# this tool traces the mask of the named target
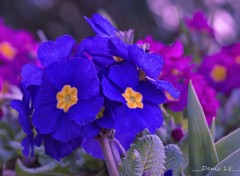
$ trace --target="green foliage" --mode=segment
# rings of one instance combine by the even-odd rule
[[[221,139],[215,144],[218,155],[220,161],[227,157],[227,156],[231,154],[237,150],[240,149],[240,139],[239,141],[240,133],[240,128],[238,128],[238,129],[234,131],[228,135]],[[240,166],[240,161],[239,164]]]
[[[142,176],[143,171],[144,169],[142,164],[140,155],[138,151],[134,149],[133,149],[131,153],[128,153],[127,157],[122,160],[122,164],[120,165],[119,170],[121,176],[128,176],[126,175],[133,176]]]
[[[173,173],[173,175],[180,175],[181,171],[181,170],[183,167],[184,161],[183,154],[178,146],[173,144],[170,144],[166,146],[165,147],[166,161],[165,166],[166,170],[172,169]]]
[[[137,176],[142,174],[154,176],[158,176],[163,174],[165,169],[164,165],[165,163],[165,156],[164,147],[161,140],[160,140],[158,136],[154,135],[147,135],[140,138],[139,138],[132,144],[130,149],[127,155],[127,158],[124,159],[121,166],[120,167],[120,175],[123,176],[130,176],[129,174],[129,173],[133,174],[131,176]],[[137,171],[136,172],[132,173],[132,169]],[[139,162],[139,158],[140,160],[142,162]],[[142,172],[141,174],[138,172]],[[134,168],[131,167],[134,166]]]
[[[214,143],[213,143],[209,128],[208,127],[204,114],[203,110],[198,99],[192,83],[190,81],[189,85],[188,96],[188,121],[189,149],[189,163],[191,175],[202,176],[202,175],[206,175],[208,171],[200,172],[194,172],[194,170],[200,170],[203,166],[214,167],[218,162],[218,158]]]
[[[214,171],[214,170],[209,172],[206,176],[227,176],[239,176],[240,174],[240,165],[239,161],[240,157],[240,149],[239,149],[233,153],[220,162],[219,164],[214,167],[214,168],[218,169],[219,167],[220,171]]]

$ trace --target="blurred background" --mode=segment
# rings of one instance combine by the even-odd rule
[[[172,42],[179,35],[179,27],[184,19],[191,16],[197,10],[203,11],[207,16],[209,22],[216,32],[215,36],[217,41],[222,44],[227,44],[232,43],[240,38],[240,29],[238,24],[240,23],[240,0],[130,0],[86,0],[88,1],[75,0],[0,0],[0,16],[3,17],[6,24],[15,28],[24,28],[31,31],[36,37],[36,31],[41,28],[49,39],[54,39],[63,34],[70,34],[77,39],[80,40],[85,37],[93,34],[93,32],[84,20],[83,16],[90,16],[94,13],[99,12],[109,15],[121,30],[126,30],[130,28],[135,29],[135,38],[142,38],[149,34],[153,34],[154,38],[159,39],[163,42],[168,43]]]

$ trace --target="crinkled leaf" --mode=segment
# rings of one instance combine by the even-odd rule
[[[125,157],[122,161],[121,165],[119,166],[119,170],[120,176],[142,176],[143,171],[144,169],[142,164],[140,155],[138,151],[134,149],[133,148],[132,152],[128,153],[127,157]]]
[[[214,143],[213,143],[209,128],[208,127],[204,114],[203,110],[201,106],[191,81],[190,81],[189,85],[188,96],[188,119],[189,123],[188,127],[189,143],[189,163],[191,175],[202,176],[202,175],[206,175],[209,171],[199,172],[194,172],[194,170],[198,170],[202,168],[202,166],[214,167],[218,162],[218,158]]]
[[[181,171],[181,168],[183,168],[184,162],[183,154],[181,150],[178,146],[173,144],[170,144],[166,146],[165,147],[166,161],[165,166],[166,170],[170,170],[170,168],[173,172],[173,175],[180,175]]]
[[[164,173],[165,169],[164,165],[165,163],[165,154],[164,147],[161,140],[160,139],[157,135],[147,135],[137,139],[131,146],[129,153],[131,153],[135,150],[137,150],[138,151],[140,155],[143,168],[144,168],[143,173],[143,174],[148,175],[154,176],[158,176]]]
[[[240,149],[240,142],[239,138],[240,134],[240,128],[238,128],[238,129],[234,131],[228,135],[216,142],[215,146],[217,151],[218,155],[220,161],[227,157],[227,156],[231,154],[237,150]],[[240,166],[240,163],[239,164]]]

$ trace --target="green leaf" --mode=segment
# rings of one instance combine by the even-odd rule
[[[19,176],[44,176],[48,175],[61,176],[71,176],[71,174],[68,174],[67,169],[67,168],[62,167],[55,161],[53,161],[45,165],[35,168],[28,168],[25,166],[24,165],[21,160],[18,159],[15,167],[16,175]]]
[[[217,165],[213,168],[219,169],[217,168],[222,169],[219,171],[211,171],[205,176],[227,176],[239,176],[240,174],[240,159],[239,161],[240,155],[240,149],[239,149],[233,153],[229,156],[227,157],[223,160]]]
[[[128,153],[130,156],[134,154],[134,152],[138,151],[140,155],[142,165],[143,169],[143,174],[154,176],[158,176],[164,173],[165,169],[164,165],[165,163],[165,154],[164,147],[161,140],[160,139],[157,135],[147,135],[140,138],[136,139],[136,141],[132,144],[130,149]]]
[[[142,176],[143,171],[144,169],[142,164],[140,155],[138,151],[134,149],[133,149],[131,153],[128,153],[127,157],[125,157],[122,161],[121,165],[119,166],[119,170],[120,176]]]
[[[215,122],[216,124],[215,116],[212,120],[210,132],[211,132],[212,139],[214,142],[215,138]]]
[[[202,175],[206,175],[209,171],[200,172],[196,172],[193,170],[198,170],[202,168],[202,166],[207,166],[211,167],[215,166],[218,162],[218,158],[214,143],[213,143],[209,128],[208,127],[203,110],[201,106],[191,81],[190,81],[189,85],[188,96],[188,121],[189,121],[188,125],[189,147],[189,161],[190,171],[191,175],[202,176]]]
[[[180,175],[181,171],[181,170],[183,167],[184,161],[183,154],[181,150],[178,146],[173,144],[170,144],[166,146],[165,147],[166,161],[165,166],[166,170],[172,169],[173,173],[173,175]]]
[[[238,129],[234,131],[228,135],[224,137],[218,141],[217,141],[215,145],[218,155],[220,161],[224,159],[226,157],[231,154],[235,151],[239,149],[240,149],[240,142],[239,138],[240,134],[240,128],[238,128]]]
[[[46,175],[46,172],[51,171],[55,168],[56,168],[57,164],[55,161],[47,164],[47,165],[42,166],[37,168],[28,168],[25,166],[24,165],[21,161],[21,160],[18,159],[16,165],[16,174],[19,176],[27,176],[25,175],[32,176],[42,176]]]

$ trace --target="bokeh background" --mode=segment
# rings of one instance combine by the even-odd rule
[[[54,39],[63,34],[70,34],[77,39],[80,40],[85,37],[93,34],[93,32],[84,20],[82,16],[91,16],[93,13],[100,12],[111,17],[117,26],[122,30],[126,30],[130,28],[135,29],[135,38],[142,38],[151,33],[155,38],[167,43],[172,42],[179,34],[179,26],[186,17],[190,17],[196,10],[202,10],[208,17],[209,22],[214,28],[217,41],[221,44],[229,44],[234,42],[240,38],[240,29],[238,24],[240,24],[240,0],[119,0],[61,0],[0,0],[0,16],[3,17],[6,24],[15,28],[24,28],[30,30],[36,37],[36,31],[42,29],[45,33],[48,39]]]

